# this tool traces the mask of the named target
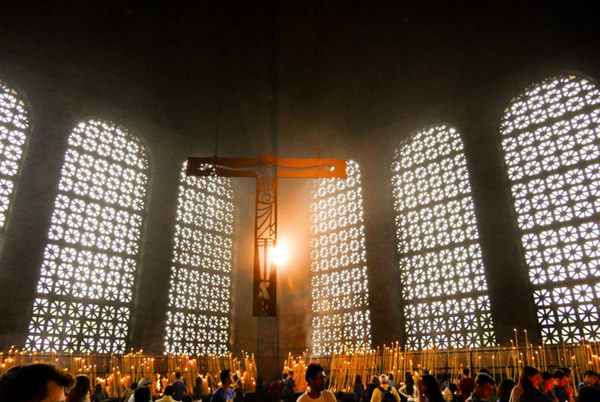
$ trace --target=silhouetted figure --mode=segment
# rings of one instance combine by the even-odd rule
[[[90,402],[91,388],[91,383],[89,378],[85,375],[77,375],[75,381],[75,386],[71,390],[66,398],[66,402]]]
[[[70,374],[58,369],[53,365],[37,363],[29,365],[12,367],[0,377],[0,401],[21,402],[56,402],[65,400],[65,388],[71,387],[74,383],[74,379]]]
[[[445,401],[442,395],[440,387],[435,377],[429,374],[425,374],[419,382],[419,392],[420,402],[445,402]]]
[[[525,366],[522,370],[517,386],[514,387],[510,398],[510,402],[548,402],[547,398],[540,390],[542,379],[540,372],[536,368],[529,366]]]
[[[224,368],[220,374],[221,387],[218,388],[214,393],[211,398],[211,402],[232,402],[234,399],[234,392],[231,386],[233,382],[230,370]]]

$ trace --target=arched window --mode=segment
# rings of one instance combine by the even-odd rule
[[[19,174],[21,162],[27,138],[30,128],[30,124],[29,113],[24,101],[23,97],[0,80],[0,235],[2,234],[7,218],[7,214],[10,208],[15,186],[15,182]]]
[[[531,87],[513,101],[503,116],[501,127],[502,144],[530,280],[534,288],[534,296],[543,340],[548,343],[577,343],[583,340],[600,341],[600,223],[597,216],[600,210],[600,90],[591,80],[573,76],[561,76],[548,79]]]
[[[360,167],[356,162],[350,160],[347,164],[347,178],[318,180],[312,196],[313,201],[311,205],[312,215],[311,261],[312,281],[312,334],[313,354],[320,355],[366,349],[371,347],[371,328],[368,295],[367,261],[366,254]]]
[[[169,301],[166,326],[165,345],[165,353],[199,355],[220,355],[229,351],[232,257],[233,207],[233,193],[230,179],[221,177],[201,177],[185,176],[185,165],[180,174],[180,181],[175,228],[175,235],[169,289]]]
[[[77,125],[70,135],[54,207],[30,324],[26,348],[35,351],[121,353],[125,350],[140,250],[147,188],[149,181],[149,160],[143,145],[123,128],[106,121],[90,120]]]
[[[474,347],[491,346],[495,344],[490,307],[468,172],[461,139],[457,130],[445,125],[440,125],[421,130],[407,140],[397,149],[392,168],[392,180],[400,272],[402,281],[407,340],[407,347],[421,349]]]

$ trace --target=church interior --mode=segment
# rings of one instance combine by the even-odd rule
[[[40,4],[35,7],[6,7],[0,19],[0,377],[16,367],[37,362],[51,363],[73,375],[84,374],[112,400],[120,400],[147,379],[155,400],[181,372],[189,400],[204,400],[219,387],[219,371],[231,370],[244,400],[291,400],[310,391],[307,366],[320,363],[338,400],[375,401],[357,393],[357,375],[366,389],[373,376],[391,374],[399,390],[407,373],[421,385],[423,376],[434,376],[441,385],[483,373],[497,382],[518,379],[530,366],[548,374],[562,370],[573,386],[569,401],[581,400],[579,384],[600,370],[600,35],[591,5],[422,6],[270,1],[242,4],[213,2],[186,7],[170,4]],[[273,382],[290,391],[277,397]]]

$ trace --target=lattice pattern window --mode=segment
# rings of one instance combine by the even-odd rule
[[[492,320],[482,259],[467,167],[460,135],[455,129],[444,125],[440,125],[419,131],[397,149],[392,168],[392,181],[400,268],[405,304],[404,314],[406,319],[407,347],[416,349],[472,347],[491,346],[495,344]]]
[[[598,221],[600,206],[600,92],[597,86],[588,80],[570,76],[549,79],[530,88],[513,101],[505,113],[501,128],[502,143],[516,211],[531,282],[534,287],[534,296],[543,338],[546,343],[577,343],[582,340],[600,341],[600,225]]]
[[[220,355],[228,352],[230,320],[232,255],[233,211],[233,193],[230,180],[222,177],[201,177],[185,176],[185,165],[181,172],[176,219],[173,258],[170,278],[169,303],[166,328],[165,349],[166,353],[198,355]]]
[[[149,169],[148,157],[140,141],[120,127],[108,122],[93,120],[78,124],[70,135],[60,180],[42,265],[26,347],[34,351],[46,351],[120,353],[125,351],[136,270],[139,256]]]
[[[13,194],[16,180],[19,173],[20,165],[30,126],[29,114],[23,99],[17,92],[10,88],[0,81],[0,233],[2,233],[5,225]]]
[[[320,355],[366,349],[371,347],[371,328],[368,295],[367,265],[363,216],[360,166],[355,162],[350,160],[347,164],[347,179],[319,179],[313,192],[312,213],[311,269],[312,273],[312,300],[313,354]]]

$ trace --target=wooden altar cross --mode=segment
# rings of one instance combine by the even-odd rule
[[[277,244],[277,190],[279,178],[300,178],[304,179],[329,178],[346,178],[346,161],[337,159],[303,158],[280,158],[270,155],[265,155],[255,158],[192,157],[188,158],[187,171],[187,176],[202,176],[247,177],[256,179],[255,224],[253,290],[253,316],[276,316],[276,301],[277,267],[271,255],[273,249]]]

